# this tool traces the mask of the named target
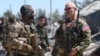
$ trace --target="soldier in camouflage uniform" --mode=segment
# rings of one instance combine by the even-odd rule
[[[40,54],[41,52],[41,56],[44,56],[45,51],[50,50],[51,47],[50,47],[48,38],[47,33],[47,27],[46,29],[47,22],[45,16],[40,16],[38,20],[38,24],[36,25],[37,31],[40,36],[39,36],[41,44],[40,42],[41,50]]]
[[[22,15],[22,25],[23,25],[25,30],[27,34],[26,35],[27,39],[27,43],[31,45],[34,51],[34,56],[39,56],[38,50],[40,50],[40,49],[39,45],[40,41],[37,34],[35,33],[37,33],[36,30],[34,23],[34,17],[33,19],[34,15],[34,12],[32,8],[32,6],[28,5],[23,5],[20,10],[20,11]]]
[[[25,44],[23,40],[23,42],[18,39],[18,38],[22,37],[23,34],[24,36],[25,31],[21,24],[15,21],[13,20],[15,19],[9,18],[9,21],[7,22],[5,27],[2,27],[6,29],[5,30],[4,29],[2,33],[4,34],[2,34],[3,40],[3,44],[2,42],[3,46],[7,52],[6,56],[18,56],[21,51],[21,54],[25,56],[28,55],[29,56],[30,54],[33,55],[34,51],[33,53],[33,49],[32,46],[26,43]]]
[[[88,46],[91,42],[91,37],[90,39],[91,33],[91,31],[88,25],[85,21],[80,18],[79,19],[78,21],[78,16],[76,15],[78,15],[76,6],[75,5],[73,2],[68,2],[65,6],[65,15],[67,15],[67,19],[66,17],[65,20],[60,23],[62,23],[58,29],[57,30],[55,36],[55,44],[53,49],[52,56],[83,56],[83,52]]]

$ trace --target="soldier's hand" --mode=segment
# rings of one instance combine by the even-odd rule
[[[72,49],[69,55],[67,56],[75,56],[77,54],[78,50],[76,48],[72,48]]]

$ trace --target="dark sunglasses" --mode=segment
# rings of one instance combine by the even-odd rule
[[[69,10],[75,7],[67,7],[69,8],[65,8],[65,10]]]
[[[34,11],[27,10],[24,12],[28,15],[30,15],[34,13]]]

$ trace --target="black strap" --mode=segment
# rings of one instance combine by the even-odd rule
[[[76,24],[76,28],[80,28],[78,27],[79,19],[79,13],[80,11],[78,9],[77,17]]]

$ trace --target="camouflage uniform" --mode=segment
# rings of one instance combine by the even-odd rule
[[[22,33],[22,34],[20,34],[20,37],[24,37],[26,39],[25,42],[27,44],[30,46],[29,50],[27,50],[28,52],[25,53],[24,49],[23,52],[19,52],[20,53],[20,56],[23,56],[24,54],[28,53],[29,55],[26,55],[26,56],[29,56],[29,55],[33,56],[34,55],[34,56],[37,56],[37,54],[36,53],[37,51],[36,50],[38,50],[39,48],[38,46],[39,46],[39,39],[37,38],[39,36],[35,32],[37,31],[35,31],[35,26],[34,26],[34,11],[31,5],[23,5],[21,6],[20,11],[22,16],[22,21],[20,23],[22,26],[24,28],[25,32]],[[20,39],[20,40],[23,40],[23,39]],[[29,53],[29,51],[31,52]],[[20,47],[21,48],[21,47]],[[24,52],[24,53],[23,53]]]
[[[19,23],[18,22],[10,23],[6,26],[6,33],[5,33],[6,36],[4,37],[4,40],[3,40],[3,46],[7,52],[7,56],[16,56],[16,55],[19,55],[20,52],[22,55],[24,55],[24,56],[29,56],[30,54],[33,54],[33,49],[31,45],[29,45],[30,44],[24,43],[24,41],[20,41],[18,38],[23,37],[22,35],[24,35],[24,33],[26,33],[22,25]],[[23,43],[22,43],[23,42]]]
[[[71,48],[76,48],[78,50],[78,54],[77,52],[76,56],[83,56],[83,51],[87,48],[90,43],[91,39],[90,41],[91,31],[88,25],[84,20],[80,19],[79,20],[77,25],[79,29],[78,29],[80,33],[79,32],[80,36],[76,35],[78,36],[76,38],[74,34],[73,36],[73,31],[71,30],[74,30],[74,33],[77,29],[76,28],[76,22],[75,24],[76,21],[71,22],[73,26],[72,28],[68,28],[66,25],[67,25],[68,22],[67,22],[65,26],[66,26],[66,33],[67,31],[66,36],[66,38],[69,37],[69,41],[71,42],[68,42],[70,44],[67,46],[71,46]],[[66,49],[67,48],[63,46],[65,46],[67,42],[65,43],[64,42],[63,36],[64,38],[62,27],[61,25],[56,32],[55,39],[55,43],[54,48],[52,54],[52,56],[67,56],[63,54],[66,52],[64,51],[66,50],[67,52],[68,50],[67,51]]]
[[[23,23],[24,28],[27,34],[25,35],[27,36],[23,35],[26,37],[27,37],[27,44],[31,45],[34,51],[34,56],[39,56],[40,54],[36,51],[40,50],[39,45],[40,41],[39,43],[40,39],[38,37],[38,33],[37,35],[35,25],[31,24],[30,25],[25,23],[26,22],[22,21]]]
[[[37,30],[37,33],[41,36],[39,36],[41,44],[40,42],[41,50],[40,54],[41,52],[41,56],[44,56],[44,54],[47,49],[48,46],[49,48],[49,41],[47,35],[47,30],[45,26],[43,26],[38,25],[36,26]]]

